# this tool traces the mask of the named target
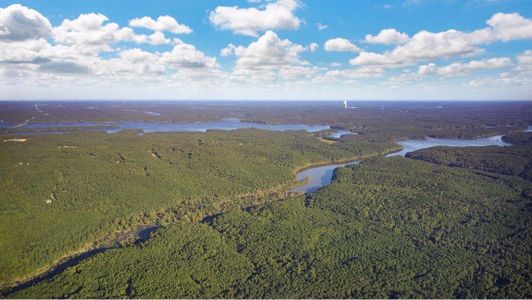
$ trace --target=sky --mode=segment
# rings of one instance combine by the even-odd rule
[[[161,0],[139,1],[98,0],[86,1],[56,0],[0,1],[0,100],[176,100],[225,99],[234,100],[487,100],[532,100],[532,0],[394,0],[372,1],[280,0],[202,1]]]

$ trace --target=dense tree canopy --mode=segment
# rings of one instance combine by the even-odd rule
[[[26,143],[0,143],[0,188],[2,196],[0,227],[0,282],[5,283],[38,271],[63,257],[113,239],[115,235],[132,230],[138,225],[171,222],[176,219],[193,221],[234,206],[255,204],[262,197],[270,193],[287,191],[294,181],[295,170],[309,164],[354,158],[386,152],[395,147],[391,142],[345,141],[331,145],[321,142],[311,134],[304,132],[288,132],[284,133],[252,130],[240,130],[233,132],[188,133],[153,133],[140,136],[133,132],[113,134],[83,132],[58,135],[32,135]]]
[[[171,225],[144,244],[100,254],[56,277],[12,296],[21,297],[119,297],[123,296],[200,297],[283,297],[345,297],[502,298],[527,298],[532,296],[531,270],[530,198],[522,197],[522,191],[530,187],[530,183],[518,177],[500,175],[496,180],[487,173],[477,173],[464,169],[452,168],[398,157],[391,159],[374,159],[357,166],[338,169],[333,183],[315,193],[308,200],[298,197],[244,211],[236,210],[222,214],[205,224],[185,225]],[[189,261],[188,268],[183,269],[183,258]]]

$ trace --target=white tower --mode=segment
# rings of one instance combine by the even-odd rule
[[[344,104],[344,108],[347,109],[348,108],[347,103],[347,101],[345,100],[343,102]]]

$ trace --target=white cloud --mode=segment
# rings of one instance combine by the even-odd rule
[[[398,75],[392,76],[386,79],[386,83],[394,85],[401,84],[409,83],[413,81],[417,81],[421,79],[421,78],[418,74],[407,71]]]
[[[435,63],[431,63],[424,65],[420,65],[418,69],[418,74],[423,75],[434,75],[438,73],[438,68]]]
[[[254,67],[275,66],[293,64],[302,64],[302,62],[299,58],[299,54],[305,50],[305,47],[298,44],[295,44],[286,39],[280,39],[276,33],[272,31],[267,31],[260,37],[256,41],[249,44],[248,47],[239,46],[234,49],[234,52],[238,59],[236,63],[238,67]]]
[[[375,65],[388,66],[398,65],[402,64],[389,56],[389,55],[370,52],[361,52],[358,56],[348,61],[352,65]]]
[[[482,60],[476,60],[470,61],[466,63],[453,63],[442,67],[438,67],[433,63],[428,64],[419,66],[418,70],[418,74],[423,75],[436,75],[449,76],[464,75],[476,70],[487,69],[495,69],[511,67],[513,64],[510,58],[506,57],[500,57],[498,58],[493,58]]]
[[[51,25],[48,19],[43,16],[38,12],[18,4],[14,4],[4,8],[0,8],[0,41],[21,41],[25,40],[45,38],[49,37],[51,33]]]
[[[162,75],[165,71],[165,67],[161,60],[160,55],[145,51],[137,48],[125,50],[119,53],[117,58],[113,58],[106,60],[99,60],[94,72],[98,75],[123,75],[127,76],[136,75]]]
[[[526,100],[530,99],[530,94],[532,91],[530,87],[532,84],[532,78],[529,73],[525,74],[521,72],[516,73],[514,72],[504,72],[495,77],[488,77],[476,79],[470,81],[465,85],[474,88],[480,88],[484,90],[490,89],[503,88],[504,94],[507,95],[511,92],[525,92],[521,97]],[[518,89],[507,89],[510,87],[516,88]],[[519,87],[524,87],[524,89],[519,89]]]
[[[0,41],[0,62],[4,63],[17,63],[30,62],[38,58],[41,53],[47,51],[51,46],[46,40],[42,39],[32,40],[12,42],[8,42]]]
[[[360,48],[359,48],[354,44],[348,40],[343,38],[333,38],[335,39],[330,39],[326,41],[324,45],[324,49],[327,51],[348,52],[355,52],[360,51]]]
[[[295,81],[294,80],[300,81],[303,80],[307,80],[313,78],[319,72],[318,68],[310,66],[286,66],[279,69],[278,76],[283,79]]]
[[[450,56],[470,54],[481,51],[481,49],[472,44],[469,38],[461,32],[454,30],[449,30],[444,32],[434,33],[423,31],[416,34],[406,43],[397,47],[391,51],[380,54],[369,52],[363,52],[357,57],[351,60],[350,63],[356,65],[398,65],[409,64],[417,60],[433,59]]]
[[[120,97],[151,97],[155,92],[160,98],[193,96],[198,97],[276,97],[289,95],[293,98],[314,97],[382,97],[382,91],[391,85],[401,87],[388,97],[430,97],[427,92],[435,81],[442,92],[431,97],[445,96],[455,85],[455,81],[446,77],[477,72],[475,82],[468,77],[463,77],[464,86],[501,86],[504,93],[516,90],[529,95],[532,75],[532,50],[524,51],[512,59],[504,57],[462,61],[464,56],[474,55],[482,51],[482,45],[495,42],[530,38],[530,20],[516,14],[497,14],[488,20],[486,27],[470,32],[452,30],[434,33],[422,31],[410,38],[394,29],[383,30],[375,36],[369,35],[365,41],[396,45],[393,49],[381,53],[363,52],[349,63],[360,66],[344,69],[342,64],[321,61],[314,65],[303,58],[304,53],[315,51],[322,45],[308,42],[302,44],[282,38],[268,28],[296,29],[303,21],[293,15],[299,4],[295,1],[260,0],[254,9],[233,7],[237,13],[227,22],[215,27],[258,37],[254,40],[241,46],[230,44],[220,51],[220,56],[234,56],[235,64],[231,71],[223,71],[215,58],[203,52],[195,46],[170,36],[171,32],[183,32],[172,22],[160,17],[155,20],[143,18],[133,19],[130,24],[153,30],[146,34],[140,34],[130,27],[122,27],[98,13],[89,13],[65,20],[55,27],[39,12],[17,4],[0,9],[0,97],[22,97],[32,88],[38,97],[52,90],[65,97],[82,94],[86,98],[97,94],[101,98]],[[328,51],[361,51],[352,41],[339,38],[323,45]],[[420,65],[418,69],[385,73],[386,67],[399,67],[411,64]],[[441,64],[440,57],[462,56],[460,62]],[[442,76],[433,81],[421,75],[432,74]],[[171,45],[154,49],[140,44]],[[486,69],[501,70],[501,75],[493,75],[497,71],[479,72]],[[462,96],[458,86],[452,94]],[[408,90],[409,83],[414,83],[412,90]],[[426,90],[417,89],[425,83]],[[491,90],[479,87],[478,91]]]
[[[426,31],[417,32],[407,43],[398,46],[392,50],[381,54],[370,52],[363,52],[357,57],[351,60],[350,63],[356,65],[385,65],[394,66],[411,64],[417,61],[442,58],[459,55],[471,55],[479,53],[483,51],[478,45],[491,43],[495,41],[507,41],[517,39],[528,39],[532,38],[532,20],[524,18],[518,14],[506,14],[498,13],[487,21],[488,27],[478,30],[469,33],[455,30],[434,33]]]
[[[117,24],[109,21],[105,15],[93,13],[82,14],[77,18],[72,20],[66,19],[58,26],[53,28],[53,36],[56,44],[70,46],[77,49],[78,52],[85,55],[95,55],[103,51],[112,51],[114,44],[121,42],[131,42],[139,44],[146,43],[156,45],[169,44],[171,41],[165,37],[162,32],[157,31],[150,35],[136,34],[130,27],[121,27]]]
[[[165,38],[164,34],[161,32],[158,31],[154,33],[150,35],[149,35],[147,40],[150,44],[155,45],[169,44],[171,42],[170,39]]]
[[[149,35],[137,34],[130,27],[122,27],[112,22],[104,15],[96,13],[83,14],[74,19],[65,19],[57,26],[49,29],[48,40],[41,38],[45,36],[32,28],[25,28],[26,33],[16,32],[8,28],[14,24],[12,18],[19,22],[28,23],[25,17],[39,20],[42,16],[37,12],[23,7],[13,6],[1,10],[3,21],[1,25],[4,33],[11,33],[9,38],[0,39],[0,72],[9,70],[9,74],[22,74],[27,78],[32,78],[43,85],[68,75],[68,80],[78,80],[82,82],[88,82],[96,78],[103,82],[112,82],[116,80],[124,84],[136,77],[157,76],[161,81],[164,74],[167,81],[173,73],[181,82],[192,81],[200,76],[204,79],[210,76],[219,76],[219,66],[215,58],[207,56],[193,46],[176,39],[172,50],[165,52],[150,52],[136,48],[130,49],[122,42],[145,43],[156,45],[168,44],[172,41],[160,31],[156,31]],[[102,52],[114,52],[118,55],[107,58],[102,56]],[[176,31],[168,26],[158,28],[170,31]],[[87,73],[94,76],[85,76]]]
[[[274,29],[297,29],[302,21],[293,14],[299,5],[298,0],[279,0],[275,2],[267,4],[263,10],[252,7],[247,8],[220,6],[216,7],[215,10],[210,13],[209,18],[212,24],[216,27],[223,30],[230,30],[236,33],[251,36],[258,36],[259,32]]]
[[[377,67],[359,67],[361,68],[350,69],[336,70],[332,70],[328,71],[322,76],[317,80],[322,81],[327,81],[334,82],[340,80],[352,80],[359,79],[381,77],[384,73],[384,69]]]
[[[236,48],[236,46],[231,43],[224,48],[220,51],[220,56],[222,56],[222,57],[234,55],[234,51]]]
[[[303,52],[308,51],[312,48],[312,44],[306,47],[293,43],[287,39],[280,39],[276,33],[272,31],[267,31],[255,41],[249,44],[247,47],[230,45],[221,51],[223,55],[235,55],[237,58],[232,75],[233,79],[241,81],[255,80],[262,81],[276,81],[279,77],[292,78],[296,75],[304,72],[313,73],[317,71],[312,67],[308,66],[308,62],[303,61],[299,58],[299,54]]]
[[[467,63],[455,63],[439,68],[438,73],[441,75],[451,76],[461,74],[466,74],[473,71],[477,70],[486,69],[493,69],[506,68],[512,66],[513,64],[510,58],[504,57],[498,58],[492,58],[484,60],[474,60]]]
[[[527,19],[516,13],[504,14],[506,13],[497,13],[488,20],[487,23],[491,28],[493,39],[496,40],[507,41],[519,39],[532,39],[532,19]]]
[[[135,36],[131,29],[120,29],[117,23],[106,23],[109,19],[101,14],[90,13],[88,14],[82,14],[77,18],[72,20],[66,19],[57,27],[53,28],[54,40],[59,44],[79,47],[80,51],[87,53],[97,53],[103,51],[108,51],[112,50],[110,45],[121,40],[129,39],[133,40]]]
[[[314,42],[310,44],[306,47],[308,48],[310,52],[313,52],[317,50],[318,48],[319,50],[319,45],[316,43]]]
[[[532,82],[532,50],[526,50],[516,56],[517,63],[516,67],[506,72],[501,73],[499,77],[493,80],[495,83],[504,84],[515,84],[526,85],[531,86]],[[532,92],[532,89],[529,88],[530,92]]]
[[[172,17],[167,15],[165,16],[160,16],[155,20],[150,17],[145,16],[141,18],[136,18],[129,21],[129,26],[134,27],[138,27],[150,29],[154,31],[160,31],[158,32],[166,31],[178,34],[187,34],[192,32],[191,28],[185,25],[179,23]]]
[[[517,61],[518,61],[520,65],[531,65],[532,67],[532,50],[527,50],[522,53],[518,55],[517,56]]]
[[[175,43],[173,48],[170,52],[166,52],[162,54],[162,61],[167,64],[175,68],[219,68],[216,58],[206,56],[204,53],[196,49],[193,45],[185,43],[178,39],[173,42]]]
[[[38,71],[47,73],[70,74],[84,74],[89,73],[89,69],[87,66],[78,64],[74,62],[68,61],[50,61],[39,64]]]
[[[394,44],[401,44],[406,42],[410,39],[406,33],[402,33],[392,28],[388,29],[384,29],[380,31],[378,35],[374,36],[370,34],[365,36],[365,41],[369,43],[383,44],[387,45]]]

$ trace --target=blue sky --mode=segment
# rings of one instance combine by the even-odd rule
[[[322,1],[315,0],[237,1],[104,1],[0,1],[0,99],[327,99],[524,99],[532,99],[532,0],[469,0]]]

